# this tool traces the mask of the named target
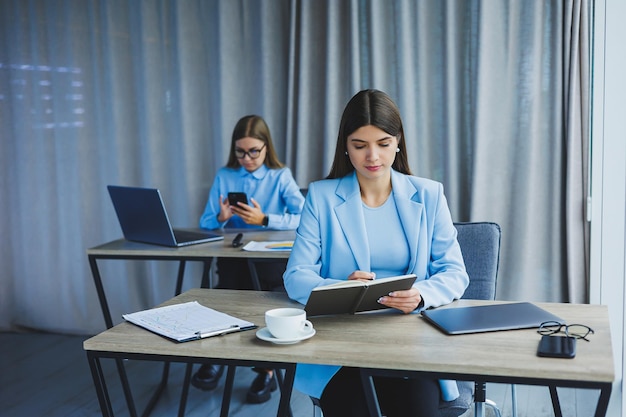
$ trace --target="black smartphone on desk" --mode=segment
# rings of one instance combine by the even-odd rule
[[[233,206],[237,206],[237,202],[241,202],[245,204],[248,204],[248,199],[246,193],[242,192],[229,192],[228,195],[228,200],[230,205]]]
[[[538,345],[537,355],[541,357],[570,358],[574,358],[576,353],[576,338],[565,336],[543,335]]]

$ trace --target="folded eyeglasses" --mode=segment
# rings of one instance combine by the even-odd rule
[[[559,333],[563,333],[567,336],[577,339],[582,339],[588,342],[587,335],[594,334],[594,330],[588,326],[580,324],[573,324],[567,325],[554,321],[542,322],[537,332],[542,335],[553,335]]]

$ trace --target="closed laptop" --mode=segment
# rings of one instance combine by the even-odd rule
[[[539,327],[543,322],[552,321],[564,323],[562,319],[543,309],[529,302],[520,302],[518,303],[506,303],[477,306],[441,308],[421,311],[422,316],[445,333],[451,335],[506,330],[521,329]]]

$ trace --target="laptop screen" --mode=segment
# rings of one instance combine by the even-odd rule
[[[186,231],[186,242],[177,241],[169,219],[159,189],[150,188],[130,187],[109,185],[108,188],[124,237],[128,240],[167,246],[181,246],[187,244],[201,243],[223,239],[222,235],[215,233],[199,231],[195,232]]]

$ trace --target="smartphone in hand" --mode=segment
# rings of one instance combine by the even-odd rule
[[[248,201],[246,193],[242,192],[229,192],[228,195],[228,200],[230,205],[233,206],[237,206],[237,202],[241,202],[248,205]]]

